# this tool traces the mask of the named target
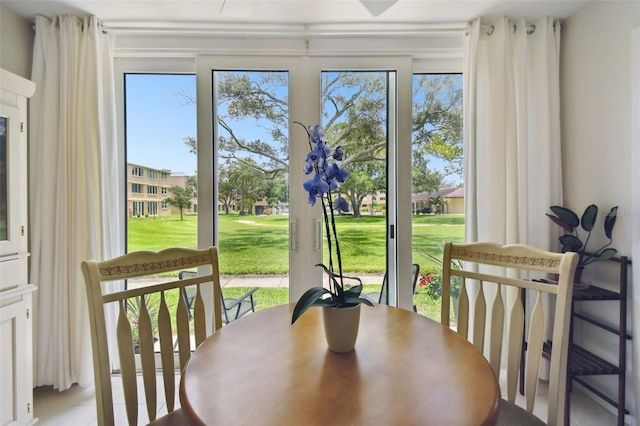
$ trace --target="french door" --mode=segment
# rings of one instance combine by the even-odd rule
[[[251,227],[251,217],[258,212],[276,215],[286,212],[286,227],[278,229],[288,241],[287,259],[282,259],[288,266],[290,300],[295,302],[308,287],[322,284],[322,271],[313,265],[323,262],[322,230],[322,212],[318,203],[312,207],[302,187],[304,160],[309,149],[305,130],[294,122],[310,125],[321,124],[326,130],[327,144],[341,144],[345,149],[353,182],[346,182],[341,193],[349,201],[352,215],[363,217],[350,225],[345,217],[339,230],[346,269],[349,273],[366,272],[370,269],[388,273],[390,304],[412,309],[412,294],[410,286],[396,286],[400,282],[410,283],[411,269],[411,184],[410,167],[398,167],[400,163],[411,160],[411,62],[409,57],[380,58],[274,57],[203,57],[196,60],[198,128],[197,136],[199,197],[198,241],[200,246],[214,244],[222,246],[229,241],[218,241],[222,227],[228,225],[227,208],[238,209],[239,221]],[[349,253],[361,255],[369,249],[357,235],[367,236],[366,241],[375,241],[377,255],[350,267]],[[225,207],[224,198],[229,185],[235,193],[234,202]],[[268,253],[269,246],[258,248],[257,253]]]

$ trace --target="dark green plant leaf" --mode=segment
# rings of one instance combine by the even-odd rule
[[[315,302],[312,306],[321,307],[332,307],[336,306],[336,304],[332,298],[326,298],[324,299],[320,299]]]
[[[312,287],[305,292],[300,298],[296,304],[292,316],[292,324],[308,309],[312,306],[322,306],[326,304],[322,300],[322,296],[325,294],[332,294],[326,288],[320,287]],[[333,301],[330,302],[333,304]]]
[[[606,237],[611,240],[612,238],[612,231],[616,221],[617,216],[617,212],[618,206],[615,206],[609,211],[605,217],[604,225],[604,229]]]
[[[363,288],[362,283],[358,285],[354,286],[345,291],[345,298],[352,297],[358,297],[361,293]]]
[[[580,221],[577,215],[570,209],[559,206],[551,206],[550,208],[553,212],[553,213],[567,224],[573,228],[575,228],[579,225]]]
[[[559,239],[565,250],[563,251],[572,251],[577,252],[582,248],[583,244],[581,240],[575,236],[567,234],[560,237]]]
[[[601,252],[596,256],[594,255],[593,259],[599,261],[603,261],[608,260],[617,254],[617,250],[612,248],[607,248]]]
[[[593,228],[595,224],[597,216],[598,208],[595,204],[590,204],[585,210],[582,216],[581,221],[581,226],[585,231],[590,232]]]
[[[555,223],[563,228],[565,232],[570,233],[574,232],[574,228],[571,226],[566,222],[560,218],[556,216],[547,213],[546,215]]]
[[[354,306],[360,304],[365,304],[369,306],[374,306],[372,302],[369,300],[362,297],[355,297],[351,296],[353,297],[347,297],[345,300],[345,304],[348,306]]]

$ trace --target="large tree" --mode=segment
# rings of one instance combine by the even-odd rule
[[[443,177],[440,172],[431,170],[428,166],[428,159],[419,151],[413,151],[412,174],[412,187],[414,193],[427,192],[434,192],[441,188],[443,181]]]
[[[287,75],[283,72],[217,72],[217,82],[219,159],[228,163],[249,165],[262,173],[264,180],[288,176],[289,152],[288,127],[290,118]],[[322,77],[322,122],[328,143],[333,146],[342,145],[345,153],[344,167],[349,171],[352,163],[386,162],[387,124],[387,80],[385,72],[323,72]],[[462,173],[462,89],[459,75],[429,75],[425,74],[414,77],[413,102],[413,151],[423,158],[422,162],[412,164],[413,181],[419,190],[434,189],[434,184],[441,184],[447,176]],[[427,156],[439,158],[446,163],[444,175],[435,173],[428,167]],[[191,152],[195,152],[196,147],[194,138],[184,138]],[[190,102],[195,101],[188,94],[178,93]],[[247,125],[254,127],[258,131],[245,131]]]
[[[370,162],[368,163],[358,163],[352,164],[350,175],[341,186],[340,190],[347,198],[353,210],[353,217],[361,217],[360,207],[364,198],[368,195],[374,194],[378,191],[386,189],[384,176],[374,177],[382,171],[381,168],[377,162]]]
[[[171,197],[166,198],[164,201],[171,206],[178,208],[180,211],[180,215],[182,221],[183,219],[183,210],[186,209],[191,208],[191,199],[193,196],[193,191],[189,186],[183,187],[175,185],[169,188],[169,192],[171,193]]]
[[[248,163],[244,160],[249,156],[253,161],[251,166],[264,173],[265,177],[272,179],[279,175],[288,173],[289,152],[288,145],[288,134],[289,114],[287,88],[287,72],[219,72],[217,84],[217,101],[220,106],[218,117],[220,132],[218,136],[219,148],[218,157],[223,160]],[[254,126],[259,132],[242,132],[247,124]]]
[[[463,173],[462,104],[462,81],[460,75],[450,74],[421,74],[414,77],[412,127],[413,139],[412,143],[415,151],[421,151],[445,162],[443,178],[453,175],[462,177]]]
[[[218,200],[222,203],[225,210],[225,214],[228,215],[231,207],[235,201],[239,196],[237,188],[229,179],[228,170],[228,165],[220,165],[218,177]]]
[[[253,203],[259,198],[263,196],[265,185],[264,174],[259,169],[255,167],[255,161],[249,157],[231,165],[228,174],[230,183],[237,189],[240,199],[240,216],[247,213],[245,209],[247,201],[249,203],[248,214],[252,214]]]

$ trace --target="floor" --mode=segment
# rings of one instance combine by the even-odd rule
[[[90,387],[82,387],[75,385],[63,392],[59,392],[48,386],[35,388],[34,393],[34,403],[35,415],[38,419],[37,426],[66,426],[70,425],[79,426],[92,426],[97,425],[94,389]],[[579,391],[575,390],[571,397],[571,425],[588,426],[601,426],[616,425],[616,417]],[[118,377],[113,377],[114,403],[116,407],[116,425],[127,425],[121,391],[121,385]],[[546,389],[545,382],[541,381],[539,388],[539,398],[537,399],[534,412],[541,418],[546,418]],[[146,424],[147,417],[144,405],[140,405],[139,414],[139,424]],[[166,407],[162,405],[158,407],[158,413],[166,413]]]

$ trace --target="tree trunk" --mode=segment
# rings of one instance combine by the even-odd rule
[[[356,218],[360,218],[361,216],[360,210],[360,206],[357,204],[353,204],[353,217]]]

